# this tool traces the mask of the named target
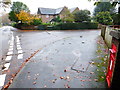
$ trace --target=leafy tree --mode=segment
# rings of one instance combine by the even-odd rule
[[[19,21],[17,17],[16,16],[15,12],[13,11],[12,10],[9,14],[9,19],[12,21],[18,22]]]
[[[58,16],[54,18],[53,17],[52,21],[57,22],[61,22],[60,16]]]
[[[26,12],[30,12],[29,8],[26,6],[28,5],[26,5],[21,2],[13,2],[13,4],[11,8],[11,10],[15,12],[15,13],[19,13],[22,9],[23,10]]]
[[[120,14],[114,14],[113,17],[113,21],[114,25],[120,25]]]
[[[110,2],[96,2],[95,4],[96,6],[94,10],[94,15],[95,15],[100,12],[104,12],[108,11],[112,14],[115,13],[115,6],[114,8]]]
[[[109,14],[111,13],[107,11],[105,12],[100,12],[95,16],[95,20],[100,23],[106,25],[111,25],[113,21],[111,15]]]
[[[18,17],[16,17],[16,13],[17,14],[21,13],[19,12],[23,10],[26,12],[29,12],[30,11],[28,7],[24,4],[21,2],[13,2],[13,4],[11,8],[11,10],[9,14],[9,19],[12,21],[14,21],[18,23],[19,19],[18,21]]]
[[[32,25],[39,25],[43,22],[42,21],[39,17],[38,19],[36,18],[34,19],[33,20],[31,24]]]
[[[120,0],[110,0],[112,1],[108,0],[104,0],[107,2],[111,2],[112,7],[113,7],[114,9],[117,4],[119,4],[120,4]],[[96,0],[98,1],[94,3],[94,5],[98,5],[102,2],[104,1],[102,0]],[[119,5],[118,6],[118,12],[120,15],[120,9]],[[90,1],[95,1],[93,0],[87,0]]]
[[[63,15],[62,21],[65,22],[73,22],[74,20],[73,13],[72,15],[68,9]]]
[[[85,21],[89,22],[90,20],[90,11],[88,10],[81,10],[79,11],[74,13],[74,18],[75,22],[81,22]]]
[[[17,17],[20,22],[21,20],[21,23],[25,23],[29,25],[32,24],[33,25],[37,25],[41,24],[41,19],[39,17],[29,14],[31,13],[26,12],[23,10],[21,10],[19,14],[16,14],[16,18]]]

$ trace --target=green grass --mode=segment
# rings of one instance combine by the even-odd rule
[[[94,64],[97,68],[95,72],[97,75],[98,82],[99,80],[100,82],[103,81],[105,81],[107,68],[108,66],[108,59],[109,61],[108,54],[108,48],[105,44],[101,37],[100,37],[98,41],[97,47],[96,54],[98,57],[97,57],[93,60],[94,62]]]

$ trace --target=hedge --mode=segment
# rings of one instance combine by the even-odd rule
[[[97,29],[98,27],[98,23],[93,23],[85,22],[83,23],[61,23],[57,25],[53,26],[48,26],[42,25],[38,26],[38,29],[41,30],[73,30],[86,29]]]

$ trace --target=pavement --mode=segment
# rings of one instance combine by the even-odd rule
[[[16,30],[16,29],[10,26],[4,26],[0,28],[0,87],[1,89],[4,84],[5,79],[6,75],[7,74],[2,74],[2,71],[8,69],[10,64],[11,63],[6,62],[5,60],[9,59],[7,58],[9,57],[10,59],[11,56],[6,56],[13,53],[9,52],[9,46],[12,44],[10,43],[14,41],[10,40],[12,39],[13,33],[11,30]]]
[[[94,72],[96,71],[97,67],[92,64],[93,60],[93,59],[97,57],[96,53],[97,47],[97,41],[100,35],[100,30],[87,30],[81,31],[83,30],[79,30],[75,31],[51,31],[31,32],[22,32],[22,31],[14,33],[14,35],[19,37],[21,41],[22,50],[26,53],[23,53],[23,59],[20,59],[20,61],[16,59],[18,64],[23,61],[30,56],[31,52],[33,52],[36,50],[41,50],[27,62],[26,62],[24,67],[22,68],[14,79],[9,88],[104,88],[106,87],[106,83],[105,81],[101,82],[98,82],[97,77],[97,76]],[[15,59],[14,59],[11,64],[10,68],[15,67]]]

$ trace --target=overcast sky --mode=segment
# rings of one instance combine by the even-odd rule
[[[93,3],[95,2],[90,2],[87,0],[11,0],[12,2],[15,1],[13,2],[18,1],[22,2],[28,6],[31,12],[32,13],[36,13],[38,9],[38,7],[53,8],[57,8],[65,6],[69,7],[67,8],[79,7],[79,9],[87,9],[91,11],[92,13],[94,9],[94,7]]]

